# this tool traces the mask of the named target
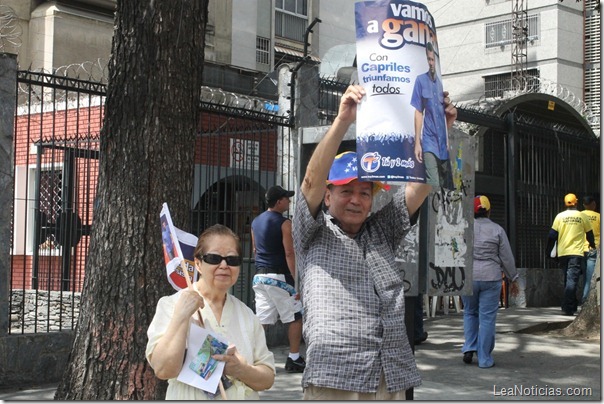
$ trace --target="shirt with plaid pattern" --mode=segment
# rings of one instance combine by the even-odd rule
[[[298,193],[293,225],[293,239],[298,260],[304,315],[304,339],[306,343],[306,367],[301,384],[365,393],[376,392],[383,371],[389,392],[405,390],[422,383],[408,340],[404,316],[403,272],[395,260],[395,251],[411,226],[403,186],[394,193],[392,201],[368,218],[357,235],[352,239],[338,227],[336,220],[326,212],[319,212],[316,219],[311,215],[303,195]]]

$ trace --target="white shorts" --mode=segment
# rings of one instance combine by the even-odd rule
[[[254,276],[253,283],[253,289],[255,293],[255,298],[256,314],[262,325],[271,325],[276,323],[279,318],[283,324],[292,323],[295,319],[295,314],[302,311],[302,305],[300,301],[295,299],[295,295],[290,294],[295,293],[295,289],[285,281],[285,276],[281,274],[259,274]]]

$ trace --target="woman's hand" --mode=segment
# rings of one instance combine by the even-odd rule
[[[199,309],[204,307],[204,301],[202,296],[190,285],[186,290],[183,291],[177,302],[175,306],[174,315],[175,317],[179,316],[179,321],[186,321]]]
[[[177,377],[181,369],[186,346],[186,342],[191,316],[200,308],[204,307],[203,297],[196,291],[192,285],[188,285],[187,289],[183,290],[174,307],[172,317],[164,334],[159,340],[150,359],[150,364],[159,379],[165,380]]]
[[[272,369],[264,365],[249,365],[246,360],[238,351],[234,345],[230,345],[224,355],[212,355],[213,359],[225,362],[224,374],[233,378],[240,380],[254,390],[259,391],[265,390],[271,387],[274,381],[274,374]]]
[[[240,380],[245,377],[244,374],[249,368],[248,364],[244,357],[239,353],[237,349],[234,345],[230,345],[225,353],[226,354],[217,354],[212,356],[214,359],[225,362],[225,366],[224,373],[227,375]]]

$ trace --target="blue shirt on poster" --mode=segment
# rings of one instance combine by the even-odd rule
[[[444,100],[442,83],[437,75],[433,81],[428,71],[425,74],[419,75],[416,79],[411,100],[411,105],[417,110],[424,113],[424,120],[422,130],[422,147],[423,153],[431,152],[441,160],[448,160],[449,156],[447,145],[447,138],[446,121],[444,107]]]

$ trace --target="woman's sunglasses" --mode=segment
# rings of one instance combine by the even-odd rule
[[[242,264],[242,260],[241,256],[223,256],[216,254],[206,254],[201,257],[203,261],[211,265],[218,265],[224,260],[226,261],[227,265],[232,266],[239,266]]]

